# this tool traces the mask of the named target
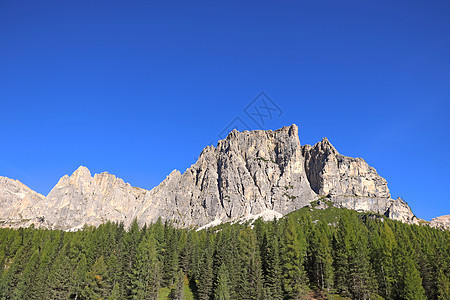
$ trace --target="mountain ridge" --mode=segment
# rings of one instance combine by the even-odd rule
[[[6,196],[8,189],[6,184],[0,184],[0,207],[9,206],[9,210],[2,210],[0,217],[1,227],[19,227],[33,224],[40,227],[64,229],[79,228],[86,224],[96,226],[109,220],[123,222],[128,226],[135,217],[141,224],[154,222],[160,217],[164,220],[169,220],[181,227],[202,226],[217,220],[225,222],[271,212],[283,215],[307,205],[324,196],[337,206],[362,211],[372,211],[406,223],[420,224],[405,201],[392,199],[386,181],[361,158],[353,158],[341,155],[326,137],[314,145],[301,145],[297,126],[293,124],[276,130],[231,131],[225,139],[218,141],[216,146],[208,146],[203,149],[197,161],[182,173],[175,169],[158,185],[150,190],[134,187],[114,175],[107,172],[92,175],[88,168],[81,166],[70,175],[63,175],[46,197],[16,183],[15,190],[27,191],[29,201],[22,201],[10,193]]]

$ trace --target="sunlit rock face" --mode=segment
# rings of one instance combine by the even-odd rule
[[[28,226],[35,222],[36,216],[40,213],[39,206],[45,197],[41,194],[37,193],[19,181],[11,179],[6,177],[0,176],[0,226],[5,227]]]
[[[377,174],[376,170],[368,165],[362,158],[354,158],[341,155],[332,145],[327,138],[325,138],[313,146],[308,145],[302,146],[302,152],[305,159],[305,169],[312,189],[319,195],[325,196],[337,206],[360,211],[370,211],[385,215],[392,219],[408,223],[418,224],[418,220],[414,215],[408,205],[401,199],[393,200],[388,189],[386,180]]]
[[[305,206],[321,197],[325,197],[337,206],[362,211],[371,211],[385,215],[393,219],[409,223],[417,222],[408,205],[401,200],[391,199],[386,180],[378,175],[375,169],[369,166],[363,159],[347,157],[339,153],[326,138],[313,146],[307,145],[301,146],[296,124],[277,130],[233,131],[215,147],[209,146],[203,150],[196,163],[182,173],[176,170],[172,171],[163,182],[151,190],[137,188],[106,172],[92,176],[86,167],[81,166],[70,176],[64,175],[46,197],[36,193],[19,182],[0,176],[0,220],[3,227],[27,226],[31,224],[42,227],[75,230],[85,225],[98,225],[109,220],[123,222],[128,226],[135,217],[140,224],[155,222],[159,218],[172,221],[179,226],[186,227],[237,220],[265,214],[283,215]]]
[[[432,219],[429,224],[431,227],[443,229],[450,230],[450,215],[444,215]]]

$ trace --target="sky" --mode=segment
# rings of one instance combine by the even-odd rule
[[[17,179],[45,196],[64,174],[71,174],[79,165],[86,165],[93,174],[108,171],[135,186],[150,189],[157,185],[174,169],[185,171],[196,159],[206,145],[215,144],[233,128],[274,130],[294,123],[298,125],[301,144],[314,144],[325,137],[344,155],[363,158],[387,180],[393,197],[402,197],[419,217],[428,220],[439,215],[449,214],[450,160],[449,150],[450,106],[450,0],[310,1],[16,1],[0,0],[0,175]]]

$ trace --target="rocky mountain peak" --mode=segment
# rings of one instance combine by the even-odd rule
[[[0,211],[0,219],[12,221],[17,212],[26,212],[36,225],[63,229],[78,228],[84,224],[97,225],[109,220],[123,222],[127,225],[136,217],[141,224],[153,222],[160,218],[173,221],[180,226],[202,225],[250,218],[266,215],[282,215],[305,206],[316,200],[326,198],[337,206],[362,211],[373,211],[404,222],[418,223],[406,202],[391,199],[386,180],[381,176],[361,158],[352,158],[340,154],[326,138],[312,146],[308,145],[301,146],[297,126],[293,124],[276,130],[233,131],[215,147],[209,146],[202,151],[197,161],[183,173],[173,170],[164,181],[150,191],[134,187],[115,176],[106,172],[92,176],[87,167],[81,166],[70,176],[64,175],[45,198],[29,190],[31,202],[23,202],[19,184],[15,182],[16,192],[10,193],[11,189],[0,176],[0,207],[20,207],[16,209]],[[8,221],[2,224],[13,225]],[[13,223],[19,226],[23,223]]]
[[[318,142],[313,146],[311,148],[313,152],[320,153],[318,152],[324,153],[327,155],[339,155],[339,153],[337,150],[328,139],[329,138],[325,137],[320,141]]]
[[[0,224],[12,224],[12,226],[28,226],[32,224],[34,219],[38,213],[38,207],[44,199],[45,197],[29,188],[18,180],[12,179],[6,177],[0,176]]]
[[[87,179],[92,177],[91,174],[90,170],[86,167],[81,165],[74,171],[70,177],[71,178],[75,180],[82,179]]]
[[[450,215],[444,215],[442,216],[436,217],[431,220],[429,225],[432,227],[437,228],[448,230],[450,230]]]

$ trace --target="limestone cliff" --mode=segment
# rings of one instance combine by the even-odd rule
[[[304,159],[302,155],[297,126],[293,125],[274,131],[257,131],[231,132],[226,139],[219,141],[217,147],[208,147],[203,150],[197,162],[181,174],[177,171],[172,172],[159,186],[150,191],[144,201],[144,205],[137,215],[138,219],[144,222],[155,221],[159,216],[176,222],[180,225],[202,225],[216,220],[227,221],[237,219],[251,214],[255,215],[267,210],[273,210],[284,214],[307,205],[311,201],[315,199],[315,194],[310,188],[304,168]]]
[[[443,215],[445,216],[440,216],[432,219],[429,224],[431,227],[444,229],[449,230],[450,230],[450,215]]]
[[[11,226],[15,227],[16,225],[27,226],[31,225],[36,220],[39,213],[38,207],[45,197],[40,194],[35,192],[19,181],[0,176],[0,226],[4,227],[7,226]]]
[[[140,204],[139,201],[149,191],[134,187],[113,175],[106,172],[100,174],[96,174],[92,177],[90,172],[86,167],[81,166],[70,176],[64,175],[46,197],[40,208],[45,216],[45,224],[53,228],[60,228],[64,229],[81,227],[85,224],[94,225],[98,225],[107,221],[107,220],[122,221],[126,224],[130,223],[134,216],[135,208]]]
[[[386,180],[377,174],[376,170],[368,165],[362,158],[354,158],[341,155],[332,145],[327,138],[325,138],[313,146],[308,145],[302,146],[302,152],[305,159],[305,168],[311,187],[316,194],[326,196],[338,206],[359,211],[370,211],[385,215],[392,219],[404,222],[418,224],[418,221],[407,204],[401,199],[393,200],[388,189]]]
[[[337,206],[364,211],[373,211],[404,222],[418,223],[408,205],[400,199],[396,200],[391,199],[386,180],[378,175],[375,169],[369,166],[363,159],[347,157],[339,153],[326,138],[313,146],[301,146],[296,124],[279,130],[233,131],[215,147],[209,146],[204,149],[195,163],[183,173],[175,170],[168,175],[164,181],[150,191],[134,187],[113,175],[106,173],[92,175],[86,167],[80,167],[70,176],[64,175],[46,197],[36,193],[19,182],[0,176],[0,225],[12,227],[34,225],[50,228],[71,229],[81,228],[84,224],[97,225],[108,220],[124,222],[127,226],[135,217],[142,224],[156,221],[160,217],[164,220],[171,220],[180,226],[203,225],[247,218],[259,215],[276,215],[285,214],[305,206],[321,197],[327,197]]]

